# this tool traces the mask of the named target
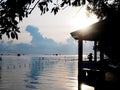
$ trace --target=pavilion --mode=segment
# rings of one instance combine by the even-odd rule
[[[72,37],[76,40],[78,40],[78,90],[82,90],[80,89],[80,85],[81,77],[84,78],[86,77],[85,73],[87,72],[88,74],[92,72],[95,73],[91,76],[97,77],[99,73],[100,75],[101,73],[102,72],[98,72],[97,69],[93,68],[89,68],[92,66],[94,66],[97,61],[97,52],[98,42],[101,38],[102,37],[102,33],[105,28],[106,21],[104,20],[102,21],[100,21],[94,24],[93,24],[90,26],[86,28],[75,31],[70,33]],[[83,40],[92,41],[94,41],[94,61],[85,63],[85,64],[84,63],[83,60]],[[104,60],[104,55],[102,51],[100,51],[100,60]],[[104,77],[104,75],[101,75],[101,81]],[[84,69],[84,65],[86,66],[85,67],[86,69]]]
[[[78,59],[80,62],[83,61],[83,57],[82,59],[83,53],[83,40],[92,41],[94,41],[94,61],[97,61],[97,50],[98,42],[96,41],[99,41],[102,36],[102,33],[105,28],[106,22],[105,20],[101,21],[100,21],[96,23],[91,25],[92,26],[89,26],[86,28],[75,31],[70,33],[72,37],[76,40],[78,40]],[[100,59],[101,61],[104,57],[102,56],[104,56],[102,52],[100,50]]]
[[[105,61],[104,54],[106,54],[109,58],[111,60],[114,62],[114,60],[116,65],[119,65],[120,63],[119,59],[120,61],[119,53],[115,51],[119,51],[120,49],[120,43],[118,43],[119,39],[119,23],[111,21],[112,20],[102,20],[98,22],[91,25],[86,28],[75,31],[70,33],[72,37],[76,40],[78,40],[78,90],[82,90],[80,88],[80,83],[81,81],[86,79],[86,71],[89,77],[90,75],[90,81],[92,77],[92,82],[91,80],[90,85],[93,81],[94,82],[93,86],[97,84],[100,84],[100,88],[102,86],[101,82],[102,80],[102,82],[106,80],[105,78],[107,78],[106,73],[108,74],[106,70],[104,73],[104,67],[106,64],[100,65],[102,65],[102,69],[98,71],[96,70],[98,69],[93,69],[93,71],[90,67],[90,70],[88,66],[88,69],[83,69],[83,67],[81,67],[83,63],[83,40],[92,41],[94,41],[94,61],[92,62],[88,62],[87,66],[88,65],[89,67],[89,64],[92,65],[94,64],[90,64],[94,62],[96,63],[97,61],[97,49],[100,48],[99,50],[100,54],[100,61]],[[120,68],[116,66],[112,63],[111,65],[111,63],[107,65],[111,68],[109,68],[108,72],[110,72],[108,76],[113,75],[113,77],[117,78],[118,79],[109,78],[112,80],[109,82],[116,82],[118,83],[120,80],[119,74]],[[109,85],[106,81],[105,85],[103,85],[103,89],[102,90],[104,89],[104,86],[109,86],[113,84],[115,88],[116,84],[116,83],[113,83]],[[120,86],[119,85],[119,84],[116,85]],[[98,43],[99,41],[99,45]],[[116,63],[117,60],[117,64]],[[97,76],[97,80],[96,78]],[[94,81],[93,79],[94,77]],[[99,77],[99,81],[98,79]],[[97,88],[96,86],[95,88]],[[118,74],[115,74],[116,73]]]

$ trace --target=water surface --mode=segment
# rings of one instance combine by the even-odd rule
[[[29,55],[25,55],[23,56],[2,56],[2,58],[0,61],[0,90],[77,90],[78,86],[77,83],[78,83],[77,78],[77,73],[78,75],[77,68],[77,56],[71,55],[73,56],[67,55],[54,56],[42,55],[31,56]]]

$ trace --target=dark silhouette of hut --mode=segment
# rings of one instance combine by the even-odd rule
[[[110,19],[108,19],[102,20],[88,27],[83,30],[79,30],[72,32],[71,31],[71,36],[75,39],[79,41],[81,43],[83,43],[80,41],[84,40],[95,41],[95,45],[98,43],[98,46],[95,46],[102,54],[101,55],[101,59],[103,59],[103,54],[107,56],[108,58],[109,56],[109,60],[110,60],[115,63],[115,64],[120,63],[120,57],[118,52],[120,51],[119,35],[119,25],[120,27],[119,23],[115,22],[117,21],[117,18],[112,20]],[[82,49],[82,46],[80,45],[79,49],[79,51],[81,47]],[[82,54],[82,51],[80,51],[78,52]],[[95,57],[96,59],[96,56]]]
[[[120,57],[119,53],[120,49],[119,31],[120,27],[120,23],[117,22],[120,20],[120,19],[116,17],[112,19],[108,19],[102,20],[88,27],[83,29],[84,30],[78,30],[70,33],[72,37],[76,40],[78,40],[78,72],[78,81],[80,81],[80,77],[86,78],[85,72],[88,72],[89,75],[87,75],[91,77],[90,78],[94,76],[100,75],[100,79],[98,80],[105,80],[105,74],[106,72],[110,72],[114,74],[116,74],[116,76],[119,76],[120,74]],[[97,63],[95,64],[99,66],[101,70],[100,71],[102,72],[97,72],[94,68],[93,70],[89,69],[83,70],[83,67],[81,67],[83,63],[82,62],[83,57],[82,59],[83,50],[82,52],[83,44],[83,40],[94,41],[94,61],[96,62],[97,60],[97,55],[96,53],[98,49],[100,52],[100,63],[97,62]],[[109,82],[111,83],[115,86],[117,86],[113,84],[115,84],[117,83],[118,87],[120,84],[118,84],[120,80],[120,78],[116,77],[117,78],[119,78],[114,82],[116,83]],[[105,54],[108,58],[109,59],[105,59],[104,56]],[[107,86],[110,86],[110,84],[108,83],[104,84]],[[95,82],[96,84],[96,79]],[[90,63],[92,63],[91,61]],[[98,81],[97,83],[99,83]]]

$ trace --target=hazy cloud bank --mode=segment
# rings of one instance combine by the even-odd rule
[[[31,44],[24,43],[14,44],[12,40],[7,42],[7,43],[2,42],[4,41],[0,41],[0,53],[29,53],[27,54],[31,53],[35,54],[33,53],[40,54],[38,53],[43,54],[53,54],[51,53],[55,54],[53,53],[66,54],[76,54],[77,52],[77,44],[73,43],[75,42],[73,38],[71,36],[68,40],[67,38],[67,43],[65,44],[58,43],[51,39],[44,37],[43,36],[39,31],[37,27],[31,26],[30,25],[26,27],[26,31],[29,32],[32,38],[31,42],[29,43]],[[25,37],[24,39],[26,39]]]

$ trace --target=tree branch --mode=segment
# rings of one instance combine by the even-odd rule
[[[3,0],[1,0],[0,3],[1,4]]]
[[[34,6],[29,13],[30,15],[31,13],[39,2],[41,1],[39,0],[38,0]]]

